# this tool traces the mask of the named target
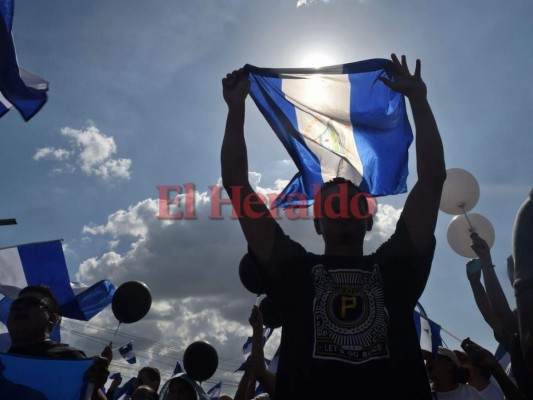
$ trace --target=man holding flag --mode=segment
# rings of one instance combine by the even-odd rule
[[[223,185],[231,198],[262,284],[282,315],[283,325],[279,362],[274,397],[278,400],[301,398],[312,399],[432,399],[412,315],[414,307],[424,288],[428,277],[435,244],[434,233],[442,188],[446,176],[442,143],[427,97],[426,85],[422,82],[418,59],[414,74],[410,74],[404,55],[401,61],[393,54],[394,80],[381,76],[375,79],[374,85],[383,85],[406,96],[410,102],[416,129],[416,147],[418,180],[408,197],[393,236],[372,255],[363,256],[363,244],[366,232],[373,228],[366,197],[358,186],[340,177],[324,184],[315,197],[315,230],[325,241],[325,255],[314,255],[285,235],[265,205],[253,190],[248,180],[247,154],[244,133],[245,100],[249,91],[250,83],[246,72],[238,69],[222,80],[224,98],[229,108],[221,156]]]

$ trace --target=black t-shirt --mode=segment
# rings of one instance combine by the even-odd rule
[[[435,244],[435,240],[424,255],[416,255],[404,222],[401,218],[393,236],[372,255],[357,257],[336,257],[310,253],[278,229],[271,257],[260,264],[259,272],[268,297],[275,303],[282,316],[283,323],[280,354],[276,380],[275,400],[291,399],[432,399],[413,319],[413,310],[425,286],[428,277]]]
[[[85,359],[87,358],[84,352],[64,344],[49,340],[25,346],[16,347],[12,346],[7,353],[10,354],[38,357],[49,358],[72,359]]]

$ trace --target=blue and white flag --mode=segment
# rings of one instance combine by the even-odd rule
[[[413,316],[415,325],[420,342],[420,349],[437,354],[438,347],[442,345],[441,330],[441,326],[430,320],[427,315],[421,304],[417,303],[418,312],[415,309]]]
[[[106,280],[101,281],[89,287],[76,283],[71,283],[69,277],[61,241],[54,241],[26,244],[14,247],[0,249],[0,293],[11,299],[15,299],[21,289],[29,285],[45,285],[50,287],[60,305],[60,313],[63,317],[87,321],[111,303],[115,288],[112,283]]]
[[[244,67],[249,74],[251,84],[250,91],[252,98],[288,152],[299,171],[270,207],[305,206],[312,204],[315,192],[322,184],[336,177],[343,177],[352,181],[363,191],[375,196],[403,193],[407,190],[406,181],[408,173],[408,149],[413,139],[412,131],[407,116],[404,96],[386,86],[379,78],[393,79],[392,72],[394,68],[391,60],[374,59],[352,63],[315,69],[279,69],[259,68],[248,64]]]
[[[84,379],[84,375],[92,363],[91,359],[79,360],[48,359],[0,354],[0,399],[56,400],[74,399],[79,400],[90,399],[92,390],[88,387],[88,382]]]
[[[136,387],[137,383],[137,381],[135,377],[127,381],[124,385],[117,388],[114,392],[113,396],[113,400],[125,400],[130,399],[130,397],[133,393]]]
[[[209,396],[211,400],[219,400],[220,394],[221,396],[221,391],[222,381],[220,381],[212,387],[207,391],[207,395]]]
[[[14,0],[0,0],[0,69],[2,72],[0,75],[0,118],[14,106],[26,121],[30,120],[41,108],[47,100],[48,83],[42,78],[18,66],[16,54],[13,39],[11,34],[14,10]]]
[[[250,357],[252,350],[252,337],[248,337],[242,348],[244,361],[239,368],[235,371],[234,372],[244,371],[245,369],[245,364],[246,360]],[[263,348],[266,343],[275,329],[268,327],[264,327],[263,332]]]
[[[136,359],[135,355],[133,351],[133,343],[131,340],[129,343],[119,348],[119,352],[123,357],[129,364],[134,364],[136,363]]]
[[[176,360],[176,364],[173,372],[172,375],[173,376],[180,373],[185,372],[182,367],[178,360],[177,362]]]

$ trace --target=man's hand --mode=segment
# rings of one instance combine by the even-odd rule
[[[492,266],[492,260],[491,256],[490,249],[486,241],[477,234],[478,233],[473,232],[470,236],[472,240],[471,248],[474,251],[481,261],[483,266]]]
[[[249,318],[249,322],[252,327],[254,331],[258,331],[262,332],[263,328],[263,317],[261,312],[258,307],[254,305],[252,312]]]
[[[105,384],[107,380],[109,375],[108,366],[108,361],[106,358],[99,356],[94,356],[92,365],[89,368],[86,373],[88,379],[94,386],[95,390],[102,388]]]
[[[102,357],[108,360],[108,366],[109,366],[113,358],[112,343],[111,341],[104,349],[101,354],[101,358]]]
[[[407,65],[406,57],[402,54],[401,59],[401,63],[395,54],[391,54],[391,58],[396,71],[394,75],[394,81],[381,77],[380,80],[388,87],[404,95],[410,99],[416,97],[425,97],[427,93],[427,88],[421,77],[421,63],[419,59],[416,60],[415,74],[411,74]]]
[[[479,282],[481,277],[481,261],[478,259],[471,259],[471,260],[467,262],[466,267],[467,277],[470,282]]]
[[[113,379],[113,380],[109,387],[108,392],[112,390],[115,390],[122,382],[122,378],[120,375]]]
[[[243,104],[249,92],[250,86],[248,75],[243,69],[239,69],[227,74],[225,78],[222,78],[223,94],[224,99],[229,107],[241,105]]]
[[[480,367],[487,366],[485,367],[493,368],[498,366],[498,362],[494,355],[490,352],[484,348],[470,340],[470,338],[466,338],[461,344],[461,346],[468,356],[471,361],[476,365]]]

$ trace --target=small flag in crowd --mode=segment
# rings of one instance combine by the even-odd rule
[[[136,359],[135,355],[133,351],[133,343],[131,340],[129,343],[119,348],[119,352],[123,357],[129,364],[134,364],[136,363]]]
[[[0,74],[0,117],[6,113],[14,106],[26,121],[30,120],[42,107],[47,100],[48,83],[42,78],[18,66],[17,58],[11,32],[14,12],[14,0],[0,0],[0,58],[2,65],[2,74]]]
[[[137,385],[137,381],[136,378],[131,378],[131,379],[127,381],[124,385],[117,388],[114,393],[113,399],[116,400],[125,400],[130,399],[130,397],[133,393]]]
[[[176,363],[172,376],[176,375],[176,374],[184,372],[184,371],[179,361],[176,361]]]
[[[417,303],[418,312],[415,309],[413,316],[420,342],[421,349],[436,354],[439,346],[442,346],[441,329],[440,325],[437,324],[429,319],[425,311],[420,303]]]
[[[241,364],[241,366],[235,371],[234,372],[244,371],[245,369],[245,363],[251,354],[252,350],[252,337],[248,337],[246,341],[243,345],[242,352],[243,350],[243,357],[245,362]],[[264,327],[263,332],[263,348],[266,343],[275,329],[268,327]]]
[[[245,65],[245,70],[249,72],[251,96],[259,109],[288,152],[298,169],[297,173],[270,207],[306,206],[312,204],[316,189],[324,183],[338,176],[351,180],[365,192],[377,196],[401,193],[407,190],[406,181],[408,174],[408,149],[413,139],[412,131],[407,116],[404,96],[387,87],[379,78],[393,79],[393,64],[389,59],[373,59],[353,63],[314,69],[271,69]]]
[[[220,394],[221,394],[221,390],[222,382],[220,381],[212,387],[207,391],[207,395],[209,396],[211,400],[219,400]]]

